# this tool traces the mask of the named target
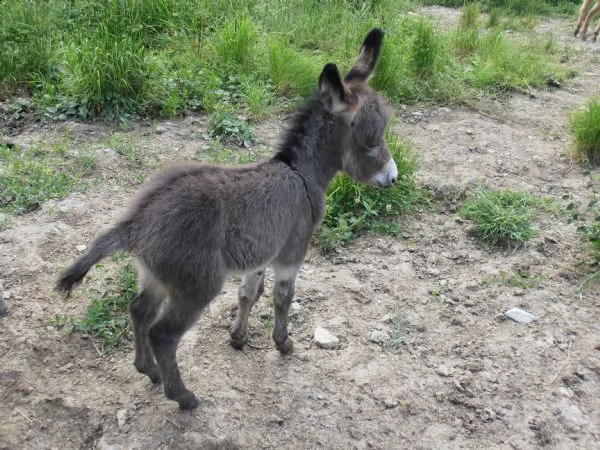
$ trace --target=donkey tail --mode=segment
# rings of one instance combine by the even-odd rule
[[[120,250],[128,248],[127,239],[127,230],[125,224],[121,223],[96,238],[88,252],[81,256],[67,269],[62,274],[56,284],[55,289],[60,292],[63,292],[69,295],[74,285],[80,283],[91,268],[102,259]]]

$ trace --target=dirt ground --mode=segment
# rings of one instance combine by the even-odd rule
[[[591,449],[600,447],[600,300],[598,286],[578,292],[586,260],[586,242],[564,217],[540,215],[537,225],[540,232],[524,250],[492,251],[477,244],[455,210],[465,190],[482,181],[491,188],[512,188],[559,199],[565,191],[583,201],[588,180],[580,167],[565,156],[570,140],[566,115],[598,91],[600,44],[582,43],[571,36],[571,23],[554,19],[540,24],[538,30],[555,32],[558,41],[574,49],[569,62],[582,74],[563,87],[531,96],[516,95],[493,115],[460,108],[400,108],[399,132],[413,141],[423,157],[418,180],[439,199],[433,208],[402,219],[406,228],[403,237],[365,236],[328,259],[311,248],[297,282],[297,306],[291,326],[296,351],[286,358],[277,353],[268,332],[270,300],[266,294],[252,312],[250,344],[242,353],[228,346],[228,331],[237,298],[234,279],[181,343],[178,354],[184,382],[201,398],[202,405],[193,412],[182,412],[133,367],[133,343],[129,340],[117,349],[101,355],[94,339],[57,330],[49,322],[56,313],[84,317],[88,302],[81,288],[67,301],[51,291],[58,272],[79,253],[76,246],[85,244],[120,215],[137,185],[126,177],[123,160],[98,144],[100,185],[15,219],[0,235],[0,291],[8,292],[8,314],[0,320],[0,449],[329,448],[333,449],[460,448],[526,449],[539,447]],[[197,155],[205,149],[203,117],[193,116],[156,124],[136,124],[126,134],[146,149],[146,157],[158,167],[168,161]],[[9,140],[26,146],[37,140],[59,138],[67,128],[75,144],[105,142],[110,131],[100,125],[68,123],[48,125],[31,124]],[[540,279],[538,287],[518,287],[492,281],[503,272],[513,274],[520,270]],[[341,340],[338,349],[320,349],[312,340],[316,326],[323,325]],[[517,306],[539,317],[527,325],[507,319],[503,312]],[[275,139],[280,121],[259,126],[254,133],[265,146]],[[404,339],[400,345],[382,345],[371,340],[374,331],[394,333]],[[452,11],[430,7],[430,14],[456,18]],[[267,274],[267,293],[273,278]],[[88,285],[98,282],[93,273]]]

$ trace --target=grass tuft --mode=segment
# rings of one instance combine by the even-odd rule
[[[588,101],[584,108],[576,111],[572,113],[569,119],[569,124],[573,134],[573,154],[576,159],[580,161],[588,161],[591,165],[596,166],[600,165],[600,97],[595,96]]]
[[[480,239],[490,245],[495,246],[518,247],[528,242],[536,233],[531,224],[533,209],[541,206],[541,200],[529,194],[509,190],[493,191],[483,187],[478,187],[472,198],[464,202],[459,212],[460,217],[472,221],[474,225],[474,232]]]

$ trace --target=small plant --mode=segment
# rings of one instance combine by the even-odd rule
[[[130,328],[128,312],[128,308],[138,289],[134,264],[128,260],[118,271],[115,276],[108,275],[100,288],[92,289],[85,294],[93,299],[88,308],[86,317],[79,321],[73,319],[65,315],[56,315],[52,322],[59,330],[68,327],[73,331],[89,335],[96,336],[103,340],[107,349],[117,346],[127,334]],[[112,259],[119,260],[123,257],[118,255]],[[104,267],[100,265],[96,267]]]
[[[117,153],[123,157],[129,162],[140,167],[143,163],[144,159],[142,151],[138,145],[131,138],[124,134],[112,133],[107,143],[107,145]]]
[[[573,149],[573,153],[575,158],[580,161],[588,161],[592,166],[596,166],[600,165],[600,96],[595,96],[589,100],[583,109],[573,112],[570,117],[569,123],[574,136]]]
[[[384,348],[392,349],[396,349],[404,345],[406,339],[414,330],[415,332],[415,327],[409,322],[403,314],[399,313],[392,318],[391,322],[391,326],[389,332],[390,339],[383,343]]]
[[[246,121],[242,120],[229,111],[224,110],[220,111],[217,111],[211,116],[209,124],[209,130],[212,135],[226,142],[232,143],[236,145],[248,148],[251,144],[253,139],[251,128]]]
[[[518,287],[524,289],[534,289],[540,287],[543,276],[530,274],[528,270],[519,267],[515,272],[511,274],[505,271],[500,271],[499,275],[492,276],[486,280],[490,283],[499,283],[514,287]]]
[[[459,212],[461,218],[473,221],[475,234],[488,244],[496,246],[521,246],[530,240],[536,233],[531,224],[532,214],[534,208],[541,206],[541,200],[527,194],[509,190],[499,191],[492,191],[483,187],[478,187],[472,198],[464,202]]]
[[[374,232],[396,234],[401,231],[401,225],[395,220],[399,214],[407,212],[417,202],[418,192],[414,182],[414,175],[418,162],[417,154],[407,142],[399,140],[393,133],[389,126],[387,136],[388,144],[398,168],[398,181],[393,187],[385,189],[373,188],[353,181],[344,175],[338,175],[330,185],[327,198],[327,208],[325,216],[313,239],[323,253],[329,253],[355,239],[360,232],[366,230]]]
[[[75,190],[82,190],[87,186],[82,179],[93,166],[95,161],[91,155],[83,152],[74,156],[67,154],[65,142],[58,142],[50,145],[42,142],[29,148],[10,148],[0,144],[0,208],[12,214],[23,214],[36,209],[46,201],[50,199],[62,199]]]

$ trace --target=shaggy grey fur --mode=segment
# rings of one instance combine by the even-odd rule
[[[334,63],[325,66],[319,80],[319,91],[291,120],[275,156],[257,164],[233,167],[188,163],[175,165],[163,171],[143,191],[120,222],[97,238],[89,250],[63,273],[57,284],[57,289],[68,293],[98,261],[120,249],[127,249],[137,258],[140,269],[141,289],[130,306],[135,342],[135,367],[156,383],[162,382],[167,397],[178,402],[180,409],[191,409],[199,406],[198,398],[183,385],[176,360],[176,350],[181,337],[196,321],[202,310],[219,294],[226,279],[233,274],[244,274],[238,295],[239,301],[237,317],[231,328],[231,345],[241,349],[247,341],[247,321],[251,308],[264,291],[264,271],[267,264],[273,267],[275,278],[273,293],[275,314],[273,338],[281,353],[289,353],[294,346],[287,332],[288,311],[293,297],[296,275],[305,255],[313,230],[324,214],[326,191],[335,174],[341,169],[356,180],[380,186],[390,186],[395,182],[397,170],[384,138],[389,113],[386,101],[367,86],[367,80],[375,68],[383,38],[382,30],[373,29],[364,40],[358,60],[343,81]]]

